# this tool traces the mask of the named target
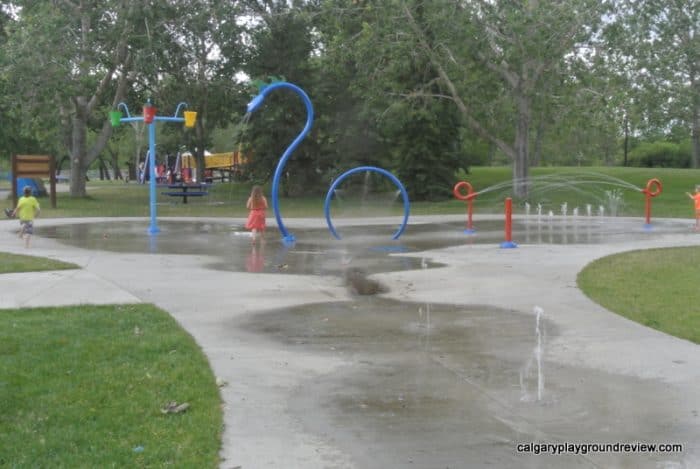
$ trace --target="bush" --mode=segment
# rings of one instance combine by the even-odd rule
[[[645,167],[664,167],[687,168],[690,166],[691,154],[687,151],[686,147],[675,143],[663,141],[643,142],[630,152],[629,163],[632,166]]]

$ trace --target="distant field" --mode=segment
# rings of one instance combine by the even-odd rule
[[[689,217],[693,215],[692,206],[685,193],[692,190],[695,184],[700,183],[700,170],[603,167],[548,167],[531,169],[530,194],[527,200],[514,200],[515,211],[522,213],[527,201],[534,213],[538,204],[545,210],[560,213],[562,204],[566,203],[570,214],[576,206],[580,213],[584,213],[588,204],[595,210],[603,204],[609,214],[609,195],[621,197],[620,215],[643,216],[645,199],[641,191],[649,179],[658,178],[663,186],[663,193],[652,200],[652,217]],[[129,216],[149,216],[149,186],[119,181],[91,181],[88,186],[88,198],[71,199],[65,191],[58,194],[58,209],[50,209],[47,199],[41,199],[44,217]],[[215,183],[208,196],[190,199],[188,204],[182,204],[181,199],[160,195],[165,189],[157,188],[157,216],[186,216],[241,217],[246,215],[245,203],[251,186],[246,183]],[[498,213],[502,211],[504,198],[512,195],[512,175],[510,167],[473,167],[466,179],[480,195],[475,200],[474,213]],[[377,216],[402,213],[401,199],[392,193],[370,194],[362,200],[361,190],[349,188],[331,206],[334,216]],[[286,217],[323,217],[324,194],[312,197],[280,198],[280,208]],[[411,214],[464,214],[464,203],[456,200],[449,195],[456,180],[446,190],[446,199],[435,202],[411,202]],[[265,187],[266,193],[270,197],[270,187]]]

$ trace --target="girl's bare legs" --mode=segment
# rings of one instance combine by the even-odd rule
[[[252,229],[252,234],[251,236],[252,240],[252,244],[254,244],[256,243],[257,235],[257,229]]]

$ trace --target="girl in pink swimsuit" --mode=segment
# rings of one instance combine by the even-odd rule
[[[246,207],[250,211],[245,226],[245,228],[252,231],[252,242],[255,243],[259,232],[263,235],[266,227],[266,210],[268,207],[267,201],[262,192],[261,187],[256,185],[252,189],[250,196],[247,201]]]

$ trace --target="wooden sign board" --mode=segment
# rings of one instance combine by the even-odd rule
[[[49,178],[50,184],[50,199],[52,208],[56,208],[56,175],[55,160],[53,156],[49,155],[12,155],[12,185],[13,207],[17,206],[17,178],[23,177],[34,178]]]

